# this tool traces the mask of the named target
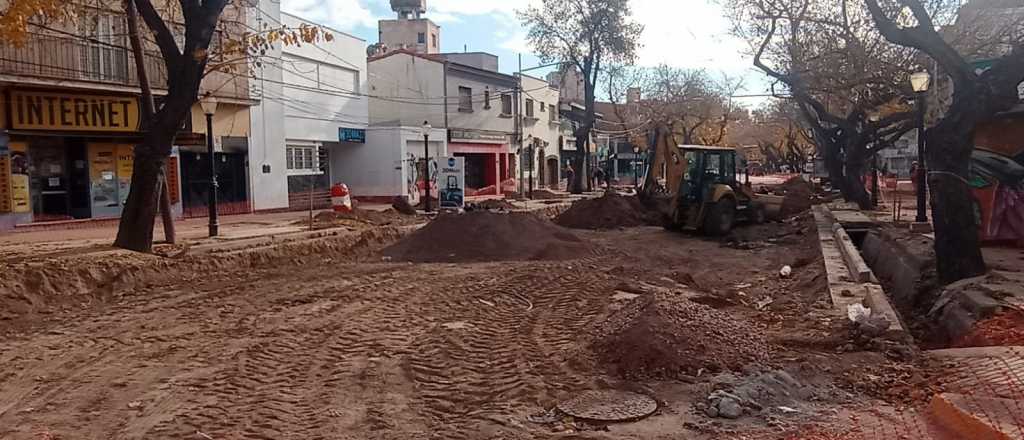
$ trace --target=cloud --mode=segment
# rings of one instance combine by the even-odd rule
[[[312,21],[345,31],[351,31],[360,27],[376,28],[379,17],[375,15],[367,5],[367,0],[281,0],[281,11],[290,13]]]
[[[517,30],[513,34],[504,36],[502,41],[498,46],[514,53],[531,54],[533,51],[526,39],[526,34],[525,30]]]
[[[441,12],[432,12],[429,16],[431,20],[437,23],[442,24],[458,23],[463,21],[463,18],[457,15],[449,13]]]
[[[516,10],[523,9],[532,4],[540,4],[540,0],[505,0],[497,1],[475,0],[430,0],[428,3],[429,15],[435,11],[458,15],[481,15],[500,14],[511,17],[514,17]]]

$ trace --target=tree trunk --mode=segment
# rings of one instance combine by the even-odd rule
[[[160,177],[166,160],[166,155],[155,154],[145,144],[135,149],[135,158],[130,190],[128,198],[121,216],[120,223],[115,245],[117,247],[134,251],[148,253],[152,251],[154,223],[158,207],[161,181]],[[147,140],[152,137],[152,132],[146,136]]]
[[[144,127],[149,125],[156,113],[155,102],[145,63],[145,56],[138,25],[138,17],[136,8],[133,0],[126,0],[125,4],[126,10],[128,34],[141,92]],[[161,169],[159,178],[160,184],[159,188],[160,194],[160,210],[166,243],[176,244],[176,233],[169,195],[169,184],[166,179],[167,174],[165,169]]]
[[[975,214],[976,210],[974,199],[967,181],[972,149],[973,130],[940,123],[937,127],[927,131],[926,166],[929,172],[928,178],[935,236],[935,248],[939,281],[945,284],[986,274],[987,268],[980,246],[979,227]]]
[[[584,158],[584,154],[586,143],[586,139],[581,137],[576,137],[576,153],[573,158],[573,167],[575,172],[573,177],[573,181],[569,183],[570,192],[573,194],[582,194],[584,186],[583,182],[585,170]]]
[[[847,200],[850,202],[856,203],[861,210],[868,210],[872,209],[870,196],[866,189],[862,179],[864,172],[864,162],[857,160],[848,160],[845,166],[844,175],[843,179],[846,190],[844,194]]]

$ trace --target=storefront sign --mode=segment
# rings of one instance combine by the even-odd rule
[[[490,143],[503,144],[508,142],[508,137],[506,134],[497,132],[488,132],[452,129],[450,132],[450,141],[455,142],[469,142]]]
[[[360,143],[366,143],[366,130],[361,129],[345,128],[339,128],[339,138],[341,142]]]
[[[439,170],[437,184],[439,188],[440,208],[461,209],[464,207],[465,189],[465,158],[461,157],[451,157],[443,159]]]
[[[135,132],[139,127],[139,108],[137,98],[133,97],[23,91],[10,91],[11,96],[10,105],[12,128],[30,130],[78,131]]]
[[[31,201],[29,187],[29,165],[27,153],[27,144],[20,142],[12,142],[10,145],[10,198],[12,205],[12,211],[15,213],[31,213]]]

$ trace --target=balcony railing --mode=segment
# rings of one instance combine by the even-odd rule
[[[139,87],[139,81],[132,51],[128,47],[98,42],[92,42],[75,37],[33,33],[22,47],[0,43],[0,75],[7,75],[45,80],[77,81],[91,84],[131,87]],[[217,89],[213,94],[220,96],[248,99],[247,82],[244,77],[225,78],[225,74],[214,72],[203,84],[216,82]],[[156,90],[167,89],[167,76],[162,57],[155,51],[146,51],[145,64],[151,86]]]
[[[0,45],[0,74],[30,77],[42,79],[65,80],[133,87],[138,87],[139,83],[133,56],[128,48],[116,45],[96,42],[96,43],[70,37],[41,34],[32,34],[24,45],[19,47],[6,44]],[[147,53],[145,63],[152,87],[159,89],[165,88],[167,79],[162,59],[156,54]]]

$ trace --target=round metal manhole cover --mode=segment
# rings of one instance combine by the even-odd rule
[[[653,414],[658,408],[657,402],[651,397],[641,394],[624,391],[612,390],[603,390],[601,391],[586,391],[569,400],[559,403],[557,407],[562,412],[575,418],[603,422],[620,422],[637,420]]]

